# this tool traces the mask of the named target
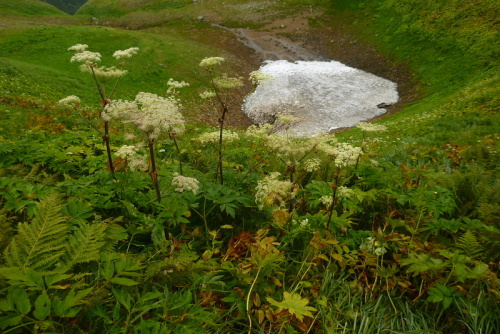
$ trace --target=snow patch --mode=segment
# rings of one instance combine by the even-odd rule
[[[260,84],[254,92],[245,99],[243,106],[243,111],[255,124],[274,123],[277,115],[292,115],[301,119],[290,127],[294,131],[300,136],[313,136],[333,129],[353,126],[359,122],[367,120],[387,112],[380,105],[386,106],[394,104],[398,101],[397,85],[393,82],[363,71],[349,67],[337,61],[303,61],[291,62],[284,60],[264,62],[259,71],[272,75],[274,79]]]

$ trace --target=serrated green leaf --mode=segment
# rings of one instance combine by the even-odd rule
[[[2,267],[4,268],[0,268],[0,276],[10,280],[22,281],[26,281],[26,278],[24,273],[17,267]]]
[[[314,307],[308,306],[309,301],[307,298],[303,298],[299,295],[301,294],[284,292],[284,298],[282,302],[278,302],[275,300],[269,297],[267,299],[271,304],[277,307],[281,310],[282,309],[286,309],[290,313],[295,315],[299,321],[302,321],[304,316],[311,317],[315,317],[311,312],[318,311]]]
[[[51,302],[49,297],[46,292],[43,292],[42,294],[38,296],[35,302],[35,309],[33,313],[34,316],[39,320],[43,320],[50,314],[51,306]]]
[[[11,314],[11,315],[4,317],[0,317],[0,327],[1,329],[5,329],[8,327],[18,325],[22,320],[22,316],[15,314]]]
[[[126,292],[120,289],[112,289],[112,292],[116,299],[126,310],[130,312],[131,308],[131,303],[132,299],[130,295]]]

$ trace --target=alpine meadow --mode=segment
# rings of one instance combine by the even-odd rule
[[[495,0],[51,0],[0,0],[0,332],[5,333],[135,333],[216,334],[341,333],[500,334],[500,182],[499,177],[500,101],[500,3]],[[244,103],[250,95],[277,80],[260,65],[278,60],[338,62],[397,83],[398,103],[377,105],[387,112],[347,128],[332,124],[330,132],[307,136],[296,135],[294,127],[319,109],[299,95],[279,105],[261,101],[261,108],[272,111],[262,124],[253,124]],[[275,97],[282,100],[287,92],[284,88]],[[310,90],[330,89],[326,83]],[[302,114],[289,111],[299,105]]]

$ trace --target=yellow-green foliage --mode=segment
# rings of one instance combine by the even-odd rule
[[[66,253],[66,237],[68,230],[68,225],[64,223],[65,219],[60,213],[61,205],[59,198],[55,195],[51,195],[41,202],[38,207],[36,216],[31,223],[28,222],[20,223],[18,227],[18,235],[15,236],[5,251],[5,257],[7,265],[13,267],[18,267],[22,270],[28,267],[33,269],[44,270],[50,267],[58,261]]]

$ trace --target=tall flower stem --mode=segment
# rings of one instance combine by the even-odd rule
[[[159,183],[158,179],[158,175],[155,157],[154,148],[154,139],[152,138],[148,138],[148,144],[150,156],[150,176],[156,191],[157,201],[159,203],[161,203],[162,199]],[[168,224],[167,221],[164,225],[164,231],[166,239],[169,239],[169,233]]]
[[[224,184],[223,167],[223,133],[225,117],[228,111],[228,109],[226,105],[221,101],[222,105],[222,113],[220,118],[219,119],[219,125],[220,129],[219,136],[219,142],[218,163],[218,172],[216,178],[217,181],[217,176],[220,176],[220,182],[222,186]]]
[[[104,130],[103,139],[105,143],[109,168],[113,176],[113,179],[115,176],[115,170],[114,166],[113,161],[110,144],[109,129],[109,121],[105,121],[104,124]]]
[[[330,228],[333,212],[335,210],[338,200],[337,193],[339,180],[340,178],[340,170],[338,170],[334,175],[334,184],[331,186],[333,190],[332,197],[332,202],[326,227],[328,231],[329,227]]]
[[[177,141],[175,132],[170,132],[169,136],[173,141],[177,151],[179,159],[179,171],[180,175],[184,175],[183,172],[183,166],[181,158],[181,152]]]

